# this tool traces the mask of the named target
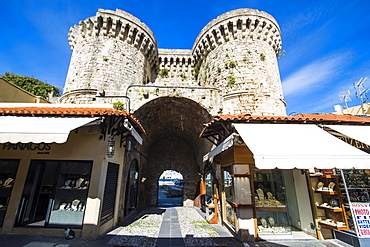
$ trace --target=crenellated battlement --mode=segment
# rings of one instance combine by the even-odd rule
[[[128,43],[142,52],[148,59],[151,65],[157,64],[158,55],[158,51],[155,37],[150,29],[143,23],[139,19],[128,13],[118,9],[115,11],[99,9],[96,16],[88,18],[83,21],[80,21],[78,25],[71,27],[69,32],[68,39],[72,51],[78,41],[79,43],[81,39],[88,39],[94,36],[105,36],[109,38],[115,38]]]
[[[158,49],[155,37],[151,30],[137,18],[122,10],[109,10],[99,9],[95,16],[86,19],[71,28],[69,34],[69,43],[73,52],[61,102],[66,103],[109,103],[128,100],[132,103],[130,110],[134,111],[158,97],[187,97],[199,103],[212,114],[234,114],[245,113],[254,114],[285,115],[285,106],[277,61],[277,55],[281,49],[281,36],[279,27],[275,19],[266,12],[245,8],[230,11],[219,16],[207,24],[198,35],[191,49]]]
[[[195,42],[192,49],[195,62],[196,62],[205,57],[218,46],[223,44],[232,40],[246,41],[247,40],[259,40],[267,42],[272,47],[276,54],[280,51],[282,42],[281,39],[280,29],[275,19],[270,15],[265,12],[247,8],[245,9],[239,9],[228,12],[218,17],[210,22],[202,29]]]
[[[193,58],[191,52],[191,50],[179,49],[159,49],[159,64],[161,68],[168,67],[166,68],[177,67],[182,67],[187,68],[192,67],[194,63]]]

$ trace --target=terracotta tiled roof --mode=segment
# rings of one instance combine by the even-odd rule
[[[297,114],[293,116],[265,116],[245,114],[240,114],[238,115],[222,115],[214,116],[212,121],[208,124],[215,122],[220,122],[224,121],[231,122],[241,122],[262,121],[271,122],[271,121],[275,122],[279,121],[284,122],[313,122],[317,123],[324,122],[349,123],[361,123],[359,124],[370,123],[370,118],[354,116],[355,115],[345,115],[323,114]]]
[[[48,115],[64,117],[71,116],[87,117],[106,116],[123,116],[129,119],[139,128],[142,133],[146,133],[144,129],[138,120],[134,118],[134,116],[124,111],[117,110],[112,108],[107,108],[85,107],[49,107],[45,106],[39,107],[32,107],[27,106],[23,107],[0,107],[0,115],[5,116],[9,115],[14,116],[43,116]]]
[[[267,116],[244,114],[237,115],[220,115],[214,116],[211,122],[205,124],[200,136],[204,136],[208,134],[214,132],[211,130],[217,130],[222,129],[222,124],[225,123],[271,123],[312,124],[336,124],[359,125],[370,125],[370,117],[360,117],[352,115],[345,115],[323,114],[297,114],[293,116]]]

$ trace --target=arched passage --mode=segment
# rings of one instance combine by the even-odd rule
[[[204,123],[209,122],[211,118],[210,114],[196,102],[186,98],[172,97],[161,97],[148,102],[135,112],[134,116],[139,120],[146,130],[146,134],[140,151],[147,158],[147,162],[141,167],[141,173],[144,181],[141,185],[142,191],[139,196],[139,204],[157,206],[158,180],[163,171],[168,170],[175,170],[179,172],[183,175],[184,183],[184,192],[183,201],[191,203],[198,194],[198,190],[197,185],[200,179],[200,168],[202,164],[202,158],[209,148],[210,143],[204,139],[198,138]]]
[[[174,170],[165,170],[160,176],[158,182],[158,206],[181,206],[182,204],[183,190],[183,178],[182,174]]]

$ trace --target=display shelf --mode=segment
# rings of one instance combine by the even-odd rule
[[[345,169],[341,170],[337,169],[336,172],[339,178],[339,182],[341,194],[344,202],[344,210],[348,217],[349,229],[352,232],[356,232],[356,227],[354,223],[356,221],[353,217],[349,203],[370,203],[370,170],[364,169]]]
[[[338,226],[334,224],[329,224],[323,221],[319,221],[318,224],[321,226],[328,227],[326,228],[331,228],[337,230],[348,230],[349,228],[349,227],[345,225],[346,226]]]
[[[254,208],[257,210],[255,211],[266,212],[287,212],[287,208],[285,206],[283,207],[258,207]]]
[[[255,192],[255,209],[257,220],[258,234],[290,234],[291,232],[290,221],[287,208],[287,198],[285,188],[285,181],[283,172],[280,170],[267,171],[259,170],[255,170],[253,176]]]
[[[328,191],[318,190],[313,191],[316,193],[319,193],[331,195],[336,195],[339,193],[336,191]]]
[[[343,212],[343,209],[341,208],[333,208],[329,207],[317,206],[318,209],[331,210],[329,211],[338,212]]]
[[[310,186],[312,189],[311,199],[314,206],[314,215],[316,219],[318,226],[322,226],[333,229],[340,230],[349,230],[348,222],[346,217],[345,210],[339,185],[338,178],[336,175],[322,175],[318,176],[316,175],[309,177]]]

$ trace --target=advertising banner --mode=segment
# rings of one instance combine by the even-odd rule
[[[358,227],[358,236],[366,238],[370,238],[370,203],[361,203],[353,202],[355,203],[351,203],[352,211],[353,209],[354,218]]]

